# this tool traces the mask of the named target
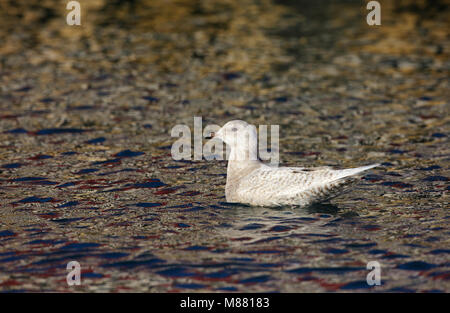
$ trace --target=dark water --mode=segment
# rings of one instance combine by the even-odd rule
[[[449,135],[448,72],[449,68],[448,9],[436,0],[421,8],[420,2],[403,1],[401,6],[382,3],[382,27],[369,27],[365,21],[366,9],[357,1],[323,1],[320,6],[309,1],[153,1],[98,1],[82,3],[82,27],[72,27],[65,25],[65,8],[56,1],[39,1],[32,14],[28,2],[1,1],[0,13],[0,105],[0,291],[266,291],[270,292],[341,291],[449,292],[450,262],[448,194],[449,188]],[[172,160],[170,131],[177,123],[193,127],[193,116],[203,116],[203,126],[240,118],[255,124],[280,124],[280,156],[284,165],[349,167],[379,162],[383,165],[367,173],[351,191],[325,204],[302,209],[287,207],[275,209],[226,204],[224,194],[226,163],[222,161],[176,161]],[[66,283],[66,264],[75,259],[82,266],[82,286],[68,287]],[[381,266],[381,286],[371,287],[366,282],[367,262],[378,261]]]

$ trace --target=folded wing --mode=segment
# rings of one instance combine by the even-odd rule
[[[278,168],[265,166],[260,168],[241,180],[238,190],[242,196],[256,192],[259,194],[264,194],[277,200],[301,198],[310,199],[317,199],[322,198],[336,190],[337,187],[345,183],[348,177],[352,176],[379,165],[376,164],[367,166],[355,168],[339,170],[335,170],[327,167],[313,168],[305,168],[285,167]]]

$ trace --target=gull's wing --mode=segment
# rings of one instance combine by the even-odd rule
[[[238,190],[239,194],[244,195],[255,191],[269,195],[275,195],[279,198],[294,198],[301,194],[307,194],[310,196],[322,196],[330,192],[334,188],[346,181],[344,178],[358,174],[363,171],[379,165],[377,164],[355,168],[339,170],[335,170],[327,167],[315,168],[307,168],[285,167],[278,168],[265,166],[254,171],[245,177],[240,181]]]

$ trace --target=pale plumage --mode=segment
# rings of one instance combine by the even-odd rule
[[[379,165],[377,164],[350,169],[336,170],[325,167],[318,168],[276,167],[266,165],[260,162],[249,150],[255,148],[257,139],[256,130],[245,122],[237,120],[228,122],[214,135],[232,147],[227,169],[226,196],[227,202],[238,202],[252,205],[265,206],[294,205],[305,206],[326,200],[338,194],[342,186],[348,182],[347,178]]]

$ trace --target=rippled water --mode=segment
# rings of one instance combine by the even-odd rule
[[[0,49],[0,291],[256,291],[284,292],[317,291],[449,291],[450,260],[448,195],[449,187],[449,118],[448,89],[449,51],[447,7],[421,7],[419,2],[410,1],[402,6],[383,4],[382,27],[375,28],[365,25],[365,8],[357,1],[325,1],[319,6],[306,1],[114,1],[83,1],[82,28],[65,25],[65,8],[51,0],[39,2],[32,14],[28,5],[3,0],[0,9],[0,36],[5,39]],[[203,126],[239,118],[255,124],[280,124],[280,155],[283,165],[352,167],[381,161],[382,166],[367,173],[350,192],[325,204],[303,209],[288,207],[274,209],[228,204],[224,197],[226,163],[222,161],[174,161],[170,155],[172,126],[184,123],[193,129],[193,116],[203,116]],[[82,265],[82,286],[68,287],[66,283],[66,264],[73,259]],[[381,263],[381,286],[368,287],[366,264],[372,260]]]

